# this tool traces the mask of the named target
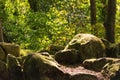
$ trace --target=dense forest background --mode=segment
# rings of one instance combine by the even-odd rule
[[[105,38],[114,43],[115,42],[120,42],[120,0],[0,0],[0,30],[2,29],[5,43],[6,42],[15,43],[20,44],[21,48],[28,49],[37,50],[46,49],[52,44],[64,46],[73,38],[73,36],[79,33],[90,33],[95,35],[101,38]],[[110,28],[111,25],[108,23],[113,23],[111,27]],[[110,36],[108,35],[112,35],[112,39]],[[113,10],[111,12],[110,8],[111,9]],[[115,3],[114,4],[114,5],[111,4]],[[113,8],[110,7],[113,6]],[[106,27],[107,24],[108,27]],[[111,29],[111,30],[108,29],[112,28]],[[113,34],[108,34],[111,33]]]

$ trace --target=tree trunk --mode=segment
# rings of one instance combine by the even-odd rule
[[[2,23],[0,19],[0,42],[4,42],[3,35],[2,27]]]
[[[96,4],[95,0],[90,0],[90,5],[91,17],[91,24],[92,26],[96,24]]]
[[[38,11],[38,7],[36,6],[38,6],[37,2],[39,1],[35,0],[28,0],[29,4],[30,4],[30,8],[35,12]]]
[[[115,23],[116,9],[116,0],[108,0],[107,12],[104,24],[105,30],[105,35],[106,39],[112,43],[116,42],[115,41]]]
[[[96,0],[90,0],[90,15],[91,21],[92,33],[93,34],[97,36],[97,31],[96,28],[97,30],[96,23],[97,22],[96,15]]]
[[[102,5],[102,10],[100,11],[102,11],[101,15],[101,19],[104,23],[105,19],[105,16],[107,12],[107,3],[108,5],[107,1],[109,0],[101,0],[101,2],[103,6]]]

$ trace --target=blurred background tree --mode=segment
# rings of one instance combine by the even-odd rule
[[[93,27],[91,25],[92,18],[90,17],[92,16],[91,13],[92,8],[90,9],[91,4],[90,1],[95,1],[93,0],[0,0],[0,19],[2,19],[2,22],[4,29],[3,28],[4,34],[4,38],[5,42],[13,42],[18,44],[22,47],[21,48],[36,50],[46,49],[52,44],[65,46],[72,38],[75,34],[82,33],[91,33],[99,37],[104,38],[105,36],[105,31],[103,23],[104,23],[105,20],[106,10],[107,12],[106,7],[108,4],[108,0],[95,0],[96,12],[95,11],[96,18],[95,22],[95,26],[94,30]],[[119,36],[120,23],[119,25],[120,18],[117,16],[120,16],[120,1],[118,0],[117,1],[116,28],[115,34],[116,42],[119,42],[120,37]]]
[[[105,26],[105,32],[106,34],[105,35],[106,39],[112,43],[115,43],[115,27],[116,13],[116,0],[108,0],[107,13],[105,17],[104,28]]]

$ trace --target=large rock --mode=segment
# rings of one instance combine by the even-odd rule
[[[78,59],[77,51],[74,49],[65,49],[67,50],[62,50],[58,51],[55,55],[55,60],[59,62],[60,63],[69,64],[73,64],[77,63]]]
[[[111,79],[109,80],[120,80],[120,60],[116,61],[114,61],[105,65],[102,71],[101,71],[103,75],[107,78],[109,79],[107,80]]]
[[[9,80],[23,80],[23,77],[22,66],[17,58],[17,57],[14,56],[10,54],[8,54],[7,56],[7,60],[8,74]]]
[[[64,46],[53,45],[53,44],[49,46],[48,51],[50,54],[54,54],[60,50],[63,50],[64,48]]]
[[[85,59],[87,60],[83,61],[83,65],[86,69],[90,69],[91,70],[100,72],[107,63],[110,63],[115,61],[119,61],[120,59],[113,58],[109,58],[105,57],[104,58],[92,59]]]
[[[84,61],[85,59],[96,58],[102,57],[105,56],[105,46],[103,42],[101,41],[102,40],[97,37],[93,35],[89,34],[77,34],[69,43],[65,48],[64,50],[69,49],[74,49],[78,50],[78,56],[81,61]]]
[[[53,58],[49,56],[50,57],[42,55],[39,53],[35,53],[27,55],[24,63],[23,69],[25,77],[26,80],[65,80],[63,74],[64,74],[60,69],[58,64]]]
[[[20,49],[19,45],[15,44],[7,43],[1,42],[0,45],[1,49],[2,48],[6,55],[9,54],[11,54],[17,57],[20,56]]]
[[[109,48],[112,43],[111,43],[107,40],[103,38],[101,38],[101,39],[104,44],[107,50]]]
[[[5,54],[5,53],[1,47],[0,48],[0,60],[5,60],[6,55]]]
[[[107,40],[105,39],[101,39],[102,41],[105,45],[105,47],[106,57],[117,58],[119,57],[120,59],[120,43],[115,44],[111,43]]]
[[[107,56],[109,57],[116,58],[120,57],[120,43],[116,43],[118,44],[111,44],[110,46],[106,51]]]
[[[6,63],[4,63],[4,62],[0,60],[0,80],[8,80],[8,73]]]

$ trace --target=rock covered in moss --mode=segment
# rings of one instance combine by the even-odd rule
[[[39,53],[35,53],[27,55],[24,63],[23,69],[25,77],[26,80],[43,80],[40,78],[46,78],[44,79],[50,80],[50,78],[56,78],[51,80],[60,80],[58,77],[62,74],[63,74],[61,70],[60,70],[58,66],[59,66],[57,62],[51,57],[46,56],[42,55]]]
[[[105,46],[103,42],[102,43],[101,39],[93,35],[89,34],[77,34],[69,43],[65,48],[64,50],[69,49],[74,49],[78,50],[78,56],[80,60],[84,61],[85,59],[96,58],[102,57],[105,56]]]
[[[7,57],[7,64],[8,72],[9,80],[23,80],[22,66],[20,64],[17,58],[14,56],[10,54],[8,54]]]
[[[116,58],[120,57],[120,43],[116,43],[118,44],[111,44],[109,48],[107,49],[107,53],[106,53],[108,57]]]
[[[53,44],[49,46],[48,51],[50,54],[54,54],[60,50],[63,50],[64,48],[64,46],[54,45]]]
[[[5,54],[5,53],[1,47],[0,48],[0,60],[5,60],[6,55]]]
[[[5,64],[4,62],[0,60],[0,80],[8,80],[8,74],[6,62]]]
[[[58,51],[55,55],[55,60],[59,62],[60,63],[69,64],[73,64],[77,63],[78,59],[77,51],[74,49],[65,49],[67,50],[62,50]]]
[[[113,58],[109,58],[105,57],[104,58],[92,59],[85,59],[87,60],[83,61],[83,65],[86,69],[90,69],[91,70],[100,72],[107,63],[109,63],[120,60],[120,59]]]
[[[107,57],[116,58],[120,57],[120,43],[116,43],[116,44],[111,43],[107,40],[105,39],[101,39],[104,44],[105,44],[105,48],[106,54]]]
[[[20,49],[19,45],[15,44],[8,43],[2,42],[0,44],[1,49],[2,48],[6,55],[9,54],[11,54],[17,57],[20,56]]]
[[[101,71],[104,76],[111,80],[120,80],[120,60],[116,61],[114,61],[105,65],[102,71]]]
[[[109,48],[111,44],[108,40],[101,38],[101,39],[104,44],[106,49],[108,49]]]

